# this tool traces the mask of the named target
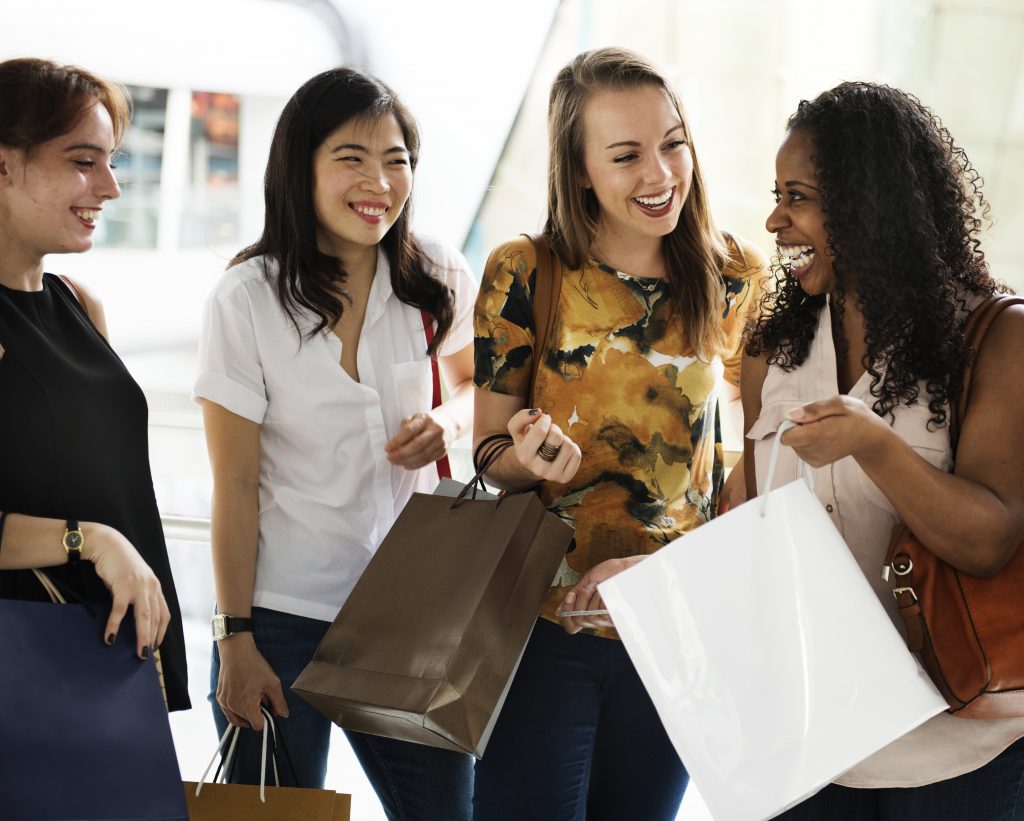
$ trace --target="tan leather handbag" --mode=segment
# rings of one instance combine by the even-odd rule
[[[894,581],[893,593],[906,628],[908,646],[913,650],[950,706],[949,711],[959,717],[985,719],[1024,715],[1024,551],[1020,544],[1012,559],[995,576],[981,579],[960,571],[934,556],[901,521],[895,526],[883,569],[883,578]],[[955,455],[960,423],[967,413],[974,360],[992,321],[1007,306],[1024,303],[1022,298],[996,295],[974,309],[965,328],[965,339],[974,352],[964,371],[962,395],[958,406],[950,410],[950,438]]]

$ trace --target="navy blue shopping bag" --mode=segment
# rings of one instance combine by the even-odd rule
[[[142,661],[135,654],[135,633],[131,610],[123,622],[114,646],[105,645],[102,635],[107,615],[105,606],[0,600],[0,816],[7,821],[120,821],[130,819],[187,821],[188,816],[166,710],[153,658]]]

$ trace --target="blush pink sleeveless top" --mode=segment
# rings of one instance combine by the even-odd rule
[[[912,787],[932,783],[967,773],[987,763],[1024,734],[1024,718],[970,721],[943,712],[871,756],[836,780],[841,785],[864,788]],[[814,491],[835,524],[895,625],[903,632],[889,584],[882,580],[881,571],[892,527],[899,518],[894,507],[850,456],[827,466],[812,470]],[[763,489],[769,456],[776,433],[789,410],[807,403],[834,397],[838,392],[836,357],[832,337],[830,312],[827,307],[821,311],[818,327],[806,361],[790,373],[771,365],[763,384],[761,413],[746,436],[753,440],[758,488]],[[893,428],[926,462],[947,471],[953,462],[947,429],[929,430],[928,391],[922,381],[919,402],[914,407],[899,405],[893,412]],[[779,487],[797,477],[797,458],[791,449],[781,448],[774,485]],[[869,392],[870,374],[864,373],[848,394],[870,405],[875,401]]]

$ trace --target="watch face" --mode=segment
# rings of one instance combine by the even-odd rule
[[[83,536],[81,531],[68,531],[64,538],[64,544],[67,549],[73,550],[80,549],[83,543]]]
[[[212,635],[214,640],[217,641],[221,640],[227,637],[227,621],[226,616],[219,614],[213,617],[212,622]]]

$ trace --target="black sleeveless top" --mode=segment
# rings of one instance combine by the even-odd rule
[[[87,316],[74,295],[58,277],[45,273],[41,292],[16,291],[0,285],[0,435],[0,510],[34,516],[99,522],[115,528],[131,542],[159,578],[172,618],[160,651],[170,710],[189,709],[182,623],[154,493],[148,454],[148,407],[141,389]],[[110,603],[110,595],[89,561],[52,568],[53,575],[88,601]],[[29,571],[0,571],[0,597],[46,599],[41,587]],[[125,619],[135,618],[130,609]]]

